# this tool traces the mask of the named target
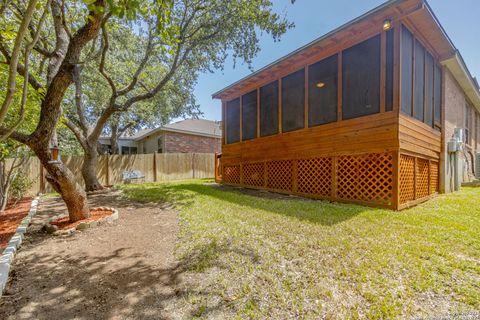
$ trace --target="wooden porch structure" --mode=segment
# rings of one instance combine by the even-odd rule
[[[454,48],[425,1],[419,0],[395,0],[386,3],[213,95],[222,101],[223,134],[221,155],[215,155],[216,180],[221,183],[328,200],[363,204],[399,210],[429,199],[439,191],[441,155],[444,138],[442,131],[444,108],[442,85],[444,69],[439,62],[455,53]]]

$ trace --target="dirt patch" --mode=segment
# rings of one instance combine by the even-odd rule
[[[43,200],[14,262],[10,280],[4,296],[0,300],[0,319],[175,319],[185,317],[172,307],[172,300],[185,299],[176,288],[182,277],[184,267],[174,260],[173,252],[178,232],[177,213],[164,205],[155,203],[149,204],[134,203],[121,199],[119,192],[102,195],[96,195],[89,198],[91,205],[115,207],[119,212],[119,219],[112,224],[106,224],[81,232],[69,237],[52,237],[41,231],[42,226],[54,216],[65,212],[65,208],[60,198],[52,198]]]
[[[89,218],[80,220],[73,222],[70,221],[68,216],[62,217],[49,222],[51,223],[49,224],[57,226],[60,230],[65,230],[75,228],[81,223],[84,222],[98,221],[97,220],[113,215],[113,211],[109,210],[104,210],[97,208],[90,210],[90,214]]]
[[[25,198],[17,203],[16,205],[11,204],[3,213],[0,213],[0,253],[4,250],[12,236],[14,235],[17,228],[21,221],[28,213],[30,209],[32,198]]]

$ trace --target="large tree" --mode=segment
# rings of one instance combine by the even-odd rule
[[[192,90],[199,71],[204,71],[222,67],[228,53],[249,63],[258,50],[256,28],[270,32],[276,38],[287,29],[288,24],[270,11],[271,2],[265,1],[210,1],[184,0],[174,2],[171,8],[169,19],[162,27],[162,32],[156,31],[159,21],[148,16],[138,19],[142,22],[134,28],[125,24],[122,19],[110,17],[102,24],[102,36],[97,43],[98,49],[96,71],[102,76],[110,91],[110,96],[95,93],[94,97],[103,97],[103,101],[98,101],[95,105],[100,105],[93,122],[88,120],[87,115],[92,115],[91,111],[87,110],[81,98],[86,88],[82,85],[82,74],[87,73],[87,78],[93,76],[93,68],[83,68],[82,72],[78,71],[74,79],[76,87],[76,117],[65,121],[66,125],[74,132],[85,151],[84,165],[82,171],[87,191],[92,191],[102,188],[96,177],[97,149],[98,139],[110,121],[113,141],[120,130],[115,120],[125,118],[117,115],[119,113],[134,113],[140,120],[143,116],[141,112],[131,112],[140,103],[145,103],[159,95],[172,96],[175,89],[187,91]],[[133,122],[127,122],[120,129],[125,130]],[[89,90],[98,90],[95,86],[89,85]]]
[[[98,142],[101,134],[110,134],[113,150],[116,150],[116,141],[118,136],[129,130],[133,130],[163,124],[173,117],[184,115],[191,115],[198,112],[193,95],[193,86],[195,78],[182,72],[176,72],[160,91],[152,97],[147,99],[142,99],[126,108],[122,108],[121,102],[126,101],[126,97],[113,97],[114,91],[111,86],[119,84],[132,87],[124,90],[124,96],[133,97],[145,93],[147,89],[157,84],[165,74],[165,52],[153,47],[152,38],[153,33],[149,30],[149,35],[135,34],[131,29],[113,21],[108,33],[109,41],[101,40],[93,44],[99,46],[88,51],[90,59],[85,59],[85,64],[75,70],[74,77],[74,89],[66,95],[71,98],[65,100],[64,108],[65,114],[63,121],[66,125],[75,135],[84,151],[84,159],[82,169],[82,174],[87,192],[103,188],[96,177],[96,167],[98,156]],[[130,85],[131,81],[137,81],[137,85]],[[113,48],[107,52],[105,47]],[[108,78],[104,76],[108,71]]]
[[[269,32],[276,40],[289,27],[289,23],[283,18],[272,12],[272,2],[265,0],[213,0],[209,1],[195,0],[91,0],[65,2],[60,0],[29,0],[17,1],[5,0],[0,6],[1,22],[0,52],[9,68],[9,78],[0,111],[0,134],[3,138],[7,136],[30,147],[40,160],[48,173],[48,180],[56,191],[60,193],[67,206],[71,221],[79,220],[90,215],[85,192],[75,180],[74,176],[63,163],[52,161],[51,142],[62,114],[62,107],[67,89],[72,85],[84,57],[90,57],[87,53],[90,44],[101,43],[98,70],[107,82],[111,91],[110,100],[96,121],[106,124],[113,114],[127,111],[137,103],[153,98],[166,86],[180,69],[184,68],[198,71],[222,67],[228,53],[249,63],[259,49],[257,31]],[[110,51],[109,32],[115,22],[135,30],[144,30],[145,45],[136,49],[141,57],[134,73],[126,81],[115,82],[106,66]],[[37,91],[42,93],[38,122],[34,130],[28,133],[18,132],[15,123],[10,127],[3,123],[16,91],[15,80],[19,75]],[[153,52],[163,52],[162,59],[165,68],[159,78],[149,86],[143,86],[139,79],[147,67]],[[104,127],[98,126],[93,135],[98,136]]]

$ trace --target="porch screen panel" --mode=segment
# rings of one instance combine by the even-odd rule
[[[228,144],[238,142],[240,141],[240,98],[238,98],[227,102],[226,107],[226,143]]]
[[[337,90],[338,68],[338,55],[334,55],[309,66],[308,77],[308,118],[309,126],[314,126],[337,121]]]
[[[394,82],[393,78],[394,60],[394,51],[393,47],[394,39],[394,29],[389,29],[386,34],[386,73],[385,96],[385,111],[393,111],[393,86]]]
[[[350,119],[380,112],[380,34],[374,37],[343,51],[343,55],[342,59],[343,65],[343,109],[343,119]]]
[[[428,53],[426,53],[425,60],[425,113],[424,122],[433,128],[433,116],[434,118],[433,112],[434,108],[433,106],[434,102],[433,98],[434,88],[434,61],[432,56]]]
[[[282,79],[282,131],[287,132],[299,129],[304,128],[305,92],[305,71],[302,69],[287,76]]]
[[[256,138],[257,134],[257,90],[255,90],[242,96],[242,139],[245,140]]]
[[[272,135],[278,133],[278,80],[271,83],[260,88],[260,134],[262,137]]]
[[[436,65],[435,64],[434,71],[434,119],[436,129],[441,127],[441,115],[442,93],[442,75],[441,68]]]
[[[414,72],[414,96],[413,113],[413,117],[421,121],[425,120],[424,119],[424,86],[425,82],[424,80],[425,54],[425,50],[423,46],[417,41],[415,41],[414,58],[415,71]]]
[[[402,34],[401,41],[402,39],[401,62],[401,111],[409,115],[412,115],[412,92],[413,70],[413,37],[411,33],[404,27],[402,27]]]

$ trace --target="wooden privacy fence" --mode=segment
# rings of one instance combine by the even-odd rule
[[[96,168],[99,181],[104,185],[113,185],[122,183],[122,175],[123,171],[137,170],[141,171],[145,176],[145,182],[156,182],[187,179],[206,178],[214,178],[214,154],[208,153],[169,153],[159,154],[155,153],[153,154],[119,155],[105,155],[99,156]],[[22,170],[33,182],[28,194],[33,195],[39,193],[52,192],[53,190],[44,177],[46,173],[39,161],[35,156],[26,161],[22,168]],[[73,173],[76,177],[78,183],[84,186],[81,170],[83,162],[83,156],[63,156],[62,161]],[[8,165],[11,160],[6,160]]]

